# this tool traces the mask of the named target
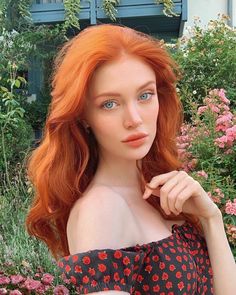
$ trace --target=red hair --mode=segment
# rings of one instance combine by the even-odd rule
[[[65,44],[55,59],[55,65],[52,86],[52,100],[45,126],[41,143],[31,154],[28,160],[28,175],[35,189],[34,201],[26,219],[26,224],[28,232],[45,242],[56,259],[69,254],[68,244],[66,234],[66,227],[70,210],[75,202],[85,190],[95,174],[98,160],[97,145],[96,140],[93,136],[86,133],[79,119],[83,113],[84,103],[90,80],[96,68],[105,62],[119,58],[123,53],[140,58],[155,70],[159,105],[159,111],[156,137],[149,152],[142,160],[142,164],[139,168],[141,175],[141,187],[143,192],[145,184],[150,181],[152,177],[162,173],[166,173],[181,168],[176,145],[176,137],[181,126],[183,117],[181,104],[176,92],[177,67],[164,48],[163,43],[147,35],[123,26],[107,24],[103,24],[89,27],[85,29]],[[163,214],[165,218],[180,219],[184,217],[199,226],[199,219],[186,214],[181,214],[177,217],[173,216],[166,216],[160,206],[159,198],[150,197],[147,201]]]

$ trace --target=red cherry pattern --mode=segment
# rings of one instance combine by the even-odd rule
[[[85,294],[102,291],[111,290],[118,290],[128,292],[133,295],[175,295],[179,294],[188,295],[196,294],[207,295],[213,294],[213,275],[205,239],[200,234],[194,225],[187,221],[181,225],[174,224],[172,227],[172,235],[159,241],[150,242],[150,243],[117,249],[97,249],[64,257],[59,260],[58,265],[61,270],[66,276],[72,284],[76,285],[79,294]]]

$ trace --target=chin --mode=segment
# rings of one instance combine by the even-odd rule
[[[144,158],[148,153],[150,150],[151,146],[144,146],[142,147],[141,147],[134,149],[129,152],[129,155],[127,155],[128,158],[134,160],[140,160]]]

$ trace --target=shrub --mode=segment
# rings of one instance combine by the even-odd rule
[[[210,89],[219,88],[224,88],[227,92],[228,98],[230,99],[232,107],[236,107],[236,49],[236,30],[225,24],[227,17],[223,16],[215,20],[210,21],[206,29],[202,29],[199,24],[200,20],[196,19],[194,27],[189,29],[189,36],[184,36],[178,40],[175,46],[172,46],[170,50],[175,59],[180,66],[183,75],[178,87],[180,91],[181,98],[184,105],[185,112],[187,120],[191,118],[191,105],[192,101],[202,104],[202,98],[205,97]]]
[[[236,156],[236,112],[231,111],[229,106],[230,102],[227,98],[223,89],[214,89],[203,99],[204,105],[192,104],[192,110],[193,118],[191,123],[186,123],[182,126],[181,133],[178,139],[179,155],[183,162],[183,169],[199,181],[212,199],[218,206],[222,212],[225,223],[227,234],[232,247],[233,252],[236,258],[236,166],[234,165]]]
[[[26,81],[21,77],[17,75],[17,66],[9,60],[6,69],[6,74],[4,75],[4,79],[0,79],[0,174],[5,174],[9,183],[11,166],[13,169],[17,162],[22,161],[24,157],[24,151],[30,146],[33,136],[33,131],[31,126],[23,119],[24,115],[24,110],[20,105],[18,101],[19,94],[17,94],[17,89]]]

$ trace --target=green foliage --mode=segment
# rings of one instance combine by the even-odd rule
[[[31,277],[39,281],[43,273],[51,273],[55,278],[48,291],[43,291],[43,294],[53,295],[53,286],[60,284],[66,286],[70,292],[70,294],[76,294],[75,287],[66,283],[60,275],[59,269],[55,260],[50,254],[48,249],[44,243],[34,237],[30,237],[27,232],[25,226],[25,217],[31,202],[32,195],[31,186],[25,175],[26,175],[25,166],[20,162],[15,168],[14,177],[12,177],[10,186],[3,187],[1,182],[0,191],[0,263],[0,270],[2,275],[9,276],[13,274],[17,275],[21,274],[25,277]],[[1,285],[2,289],[4,287],[8,290],[21,290],[22,294],[40,294],[35,291],[22,290],[21,284],[14,285],[12,284],[8,284],[5,286]]]
[[[14,177],[12,177],[10,186],[1,186],[0,189],[0,221],[1,219],[0,226],[0,269],[10,274],[17,273],[24,275],[29,275],[33,276],[38,267],[43,266],[44,269],[53,273],[58,274],[58,269],[55,262],[49,253],[45,245],[34,238],[30,238],[25,229],[25,217],[29,206],[31,194],[30,189],[29,182],[27,181],[25,168],[22,162],[16,165],[14,171]]]
[[[174,57],[182,70],[183,75],[178,86],[180,90],[181,97],[184,104],[187,117],[190,118],[191,114],[191,101],[202,104],[202,97],[205,97],[209,90],[215,88],[223,88],[227,91],[227,95],[231,101],[232,107],[236,107],[236,49],[236,30],[226,25],[225,21],[228,19],[224,16],[214,21],[210,21],[206,30],[202,29],[197,21],[189,33],[190,37],[181,37],[172,52]]]
[[[14,167],[14,166],[18,161],[22,161],[22,153],[30,144],[33,136],[29,136],[32,132],[32,127],[25,122],[23,118],[25,110],[21,107],[19,102],[17,99],[20,94],[17,94],[17,90],[21,85],[26,83],[25,79],[17,75],[17,67],[15,63],[8,62],[6,72],[4,79],[0,78],[0,82],[4,82],[0,84],[0,132],[0,174],[6,173],[8,183],[10,182],[11,174],[10,167]]]
[[[79,17],[78,16],[81,8],[80,4],[80,0],[64,0],[65,14],[65,19],[63,27],[63,28],[66,33],[66,30],[70,27],[74,27],[80,30],[79,19]]]
[[[154,1],[158,4],[163,4],[164,6],[163,13],[167,16],[169,17],[178,16],[173,10],[174,10],[174,4],[173,0],[156,0]]]
[[[10,180],[14,172],[14,167],[17,163],[22,162],[24,157],[24,153],[29,147],[32,143],[33,137],[33,131],[31,125],[22,119],[20,121],[18,118],[18,123],[10,126],[6,129],[0,135],[0,173],[3,177],[4,172],[8,172],[7,176]]]
[[[114,7],[120,4],[120,0],[103,0],[102,3],[102,7],[105,13],[112,21],[116,21],[116,19],[117,9]]]
[[[102,7],[105,13],[112,21],[116,21],[116,19],[117,11],[116,6],[120,4],[120,0],[103,0],[102,3]],[[174,5],[173,0],[155,0],[154,2],[157,4],[163,4],[164,8],[163,9],[163,13],[168,17],[178,16],[174,12]]]
[[[4,24],[5,28],[10,31],[14,29],[18,30],[23,27],[28,26],[26,25],[32,23],[32,20],[31,15],[29,10],[32,2],[32,0],[1,0],[0,9],[0,24]]]
[[[18,7],[20,16],[24,19],[29,22],[32,22],[32,20],[30,12],[30,7],[33,1],[34,0],[22,0],[18,2]]]
[[[22,100],[21,104],[25,111],[25,119],[31,126],[34,130],[38,130],[42,128],[43,127],[46,120],[46,116],[48,111],[48,107],[50,102],[50,94],[45,90],[44,92],[40,92],[40,99],[36,99],[35,101],[30,102],[30,103],[25,100],[27,99]]]

